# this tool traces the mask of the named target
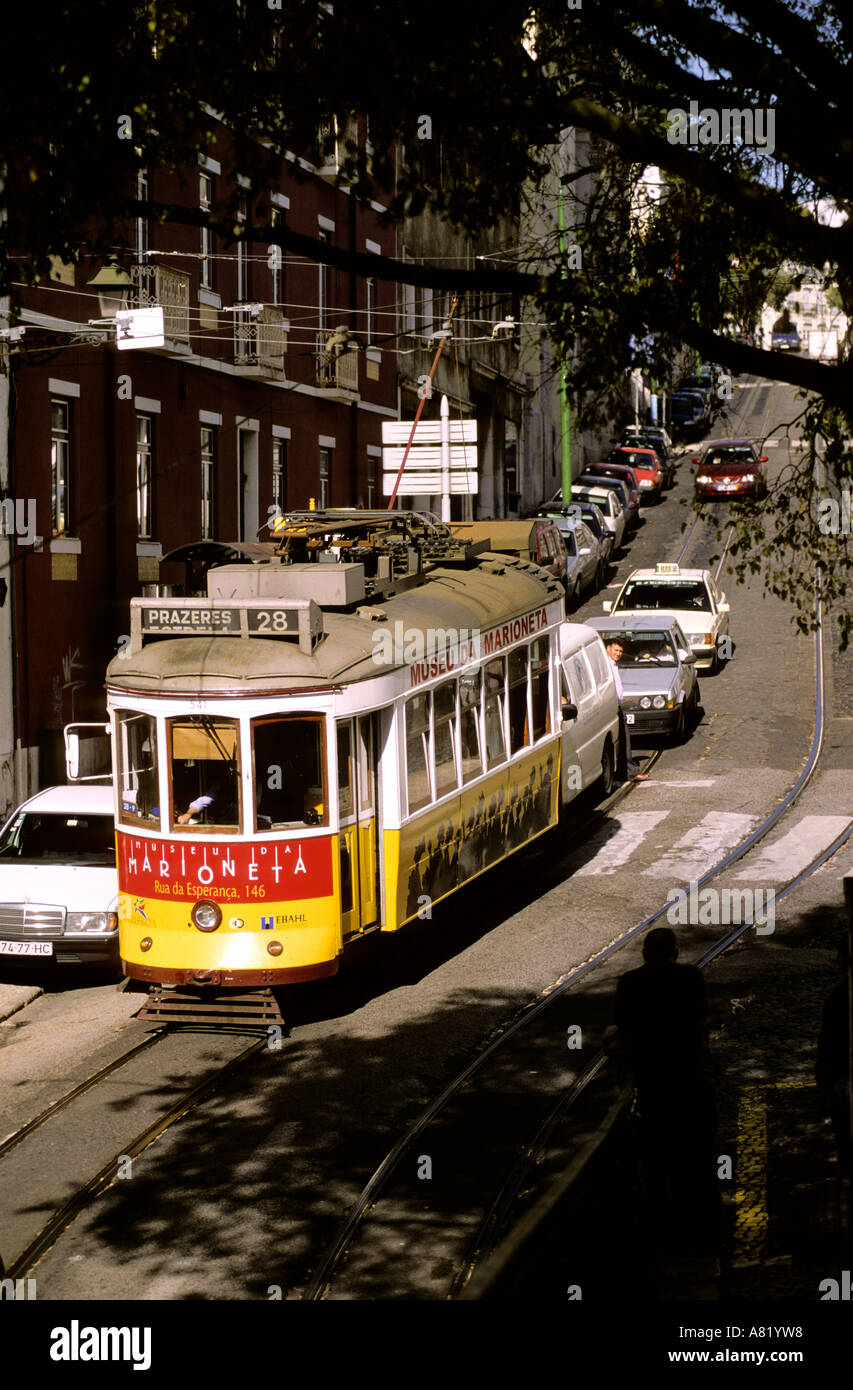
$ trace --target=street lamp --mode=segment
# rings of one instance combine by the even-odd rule
[[[114,322],[117,313],[123,310],[126,306],[128,298],[135,288],[133,280],[114,258],[110,258],[86,286],[97,291],[102,318],[101,321]]]

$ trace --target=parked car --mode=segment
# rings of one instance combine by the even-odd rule
[[[568,557],[568,596],[570,602],[575,602],[588,590],[597,591],[604,583],[605,568],[601,547],[593,532],[580,517],[560,513],[551,517],[561,533]]]
[[[622,619],[626,616],[661,611],[675,613],[697,659],[697,665],[716,672],[720,667],[719,639],[728,634],[730,607],[723,592],[719,590],[711,572],[706,569],[684,569],[675,563],[666,562],[649,569],[636,569],[629,574],[615,601],[603,603],[604,611]]]
[[[624,431],[617,447],[623,449],[651,449],[656,453],[665,474],[664,486],[669,487],[674,484],[675,466],[674,448],[666,431],[650,428],[643,430],[636,430],[631,433]]]
[[[591,487],[575,482],[572,486],[572,502],[584,505],[594,504],[600,509],[607,527],[613,537],[613,551],[618,550],[623,543],[626,529],[626,516],[621,502],[614,492],[606,488]]]
[[[641,502],[660,502],[666,481],[667,474],[655,450],[650,448],[630,447],[620,447],[609,451],[608,463],[617,464],[624,463],[631,467],[637,479],[640,492]]]
[[[47,788],[19,805],[0,832],[0,961],[118,965],[118,892],[112,786],[80,784]]]
[[[699,703],[699,690],[695,667],[696,658],[675,614],[656,613],[619,617],[590,619],[587,624],[599,632],[605,644],[615,639],[621,644],[624,653],[618,664],[623,691],[622,706],[627,724],[642,733],[667,733],[677,742],[683,741],[694,725]]]
[[[688,391],[675,391],[670,398],[670,416],[673,427],[679,429],[683,435],[695,435],[701,433],[709,422],[708,414],[702,396]]]
[[[606,525],[606,521],[603,513],[596,503],[577,503],[582,518],[598,540],[602,555],[603,568],[605,577],[609,571],[613,551],[615,547],[613,534]]]
[[[605,487],[615,492],[623,506],[626,518],[626,529],[635,530],[639,524],[639,489],[629,489],[628,483],[614,476],[608,476],[595,471],[595,464],[589,470],[580,475],[578,482],[586,486],[592,486]]]
[[[694,480],[695,495],[699,500],[728,499],[741,497],[762,498],[767,495],[767,483],[763,466],[767,461],[767,456],[760,456],[754,444],[748,440],[719,440],[709,443],[701,456],[692,459],[698,470]]]

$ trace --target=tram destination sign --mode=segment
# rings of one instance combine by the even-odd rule
[[[299,614],[297,609],[279,606],[253,607],[221,605],[199,606],[166,604],[160,603],[142,606],[141,629],[147,635],[166,633],[170,635],[242,635],[241,615],[245,613],[247,634],[276,636],[297,635],[299,631]]]

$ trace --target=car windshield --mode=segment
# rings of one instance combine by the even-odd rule
[[[648,666],[676,665],[676,651],[668,633],[659,629],[646,632],[618,631],[602,634],[604,642],[617,641],[623,648],[623,655],[617,664],[620,668]]]
[[[46,862],[105,867],[114,867],[116,863],[114,826],[112,816],[86,813],[68,814],[42,814],[22,812],[15,816],[0,839],[0,858],[15,860],[22,863],[42,863]]]
[[[711,605],[706,586],[702,580],[650,580],[628,581],[613,610],[670,610],[711,612]]]
[[[614,463],[622,461],[624,466],[634,468],[638,468],[648,470],[654,468],[654,460],[650,453],[646,453],[635,450],[626,451],[622,450],[618,455],[618,459],[614,459]]]
[[[750,447],[727,447],[709,451],[705,458],[705,467],[729,466],[744,467],[754,465],[755,459],[753,452]]]

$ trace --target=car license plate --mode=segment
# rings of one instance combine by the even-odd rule
[[[28,956],[53,956],[53,944],[49,942],[36,942],[8,941],[0,940],[0,954]]]
[[[625,720],[626,724],[633,725],[635,721],[634,713],[625,713]]]
[[[718,484],[718,490],[729,492],[738,490],[739,484],[735,483],[722,483],[724,484]]]

